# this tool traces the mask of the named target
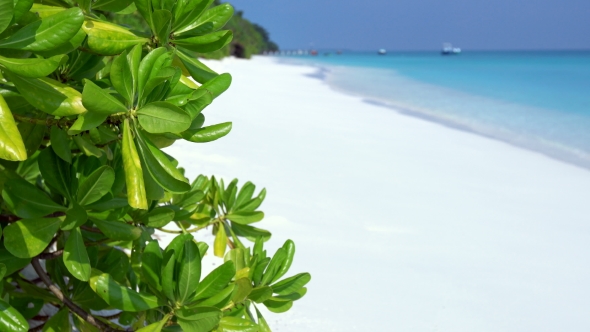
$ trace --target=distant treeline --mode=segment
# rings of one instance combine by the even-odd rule
[[[243,17],[243,11],[236,11],[235,15],[230,20],[223,29],[232,31],[234,35],[233,40],[229,45],[220,50],[210,53],[197,55],[206,58],[218,59],[232,55],[242,58],[249,58],[255,54],[260,54],[266,51],[276,51],[279,49],[276,43],[271,41],[267,30],[263,27],[257,24],[251,22]],[[140,32],[148,32],[149,28],[136,12],[134,15],[123,15],[111,14],[112,19],[117,23],[131,28]],[[221,0],[215,0],[211,6],[221,5]]]
[[[260,54],[265,51],[276,51],[279,49],[277,44],[271,41],[267,30],[263,27],[255,23],[253,23],[243,17],[243,11],[237,11],[232,18],[223,29],[232,30],[234,34],[232,43],[226,47],[218,51],[205,55],[209,58],[221,58],[232,55],[242,58],[249,58],[254,54]],[[222,2],[219,0],[215,0],[213,5],[218,5]]]

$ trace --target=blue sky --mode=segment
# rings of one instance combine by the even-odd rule
[[[266,27],[282,49],[297,48],[339,48],[355,50],[372,50],[383,47],[393,50],[427,50],[440,48],[442,42],[448,41],[465,49],[489,50],[540,49],[590,49],[590,0],[228,0],[239,10],[243,10],[245,17]]]

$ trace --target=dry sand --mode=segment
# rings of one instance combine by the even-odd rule
[[[315,68],[277,64],[272,58],[258,57],[251,61],[228,59],[210,64],[234,76],[233,86],[205,111],[208,125],[232,120],[235,127],[229,136],[209,144],[178,143],[167,150],[186,167],[190,179],[202,173],[254,182],[259,188],[266,187],[269,195],[261,208],[268,217],[258,225],[274,233],[267,246],[273,251],[289,237],[297,243],[297,254],[291,273],[309,271],[313,278],[307,296],[296,303],[289,313],[265,315],[274,331],[586,331],[590,328],[590,171],[497,141],[405,115],[334,91],[322,81],[305,75],[314,73]],[[208,256],[205,264],[213,266],[215,260]]]

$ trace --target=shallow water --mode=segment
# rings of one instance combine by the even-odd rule
[[[351,53],[340,55],[312,57],[280,57],[286,61],[316,65],[322,69],[320,76],[334,88],[420,116],[541,152],[556,158],[590,168],[590,52],[494,52],[466,53],[456,56],[441,56],[436,53],[400,53],[381,56],[370,53]]]

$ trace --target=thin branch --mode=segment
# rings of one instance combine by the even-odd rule
[[[64,250],[62,249],[49,253],[43,253],[37,256],[40,258],[38,259],[49,260],[55,259],[63,255]]]
[[[83,226],[80,226],[81,229],[86,231],[94,233],[103,234],[103,233],[100,229],[92,227],[90,227],[82,225]]]
[[[41,266],[39,262],[39,258],[36,257],[32,259],[31,263],[34,269],[39,276],[52,293],[62,302],[73,312],[80,317],[89,323],[97,328],[101,331],[110,332],[116,332],[121,330],[114,329],[109,326],[88,313],[74,303],[68,298],[64,296],[60,289],[52,282],[50,278],[46,273]]]

